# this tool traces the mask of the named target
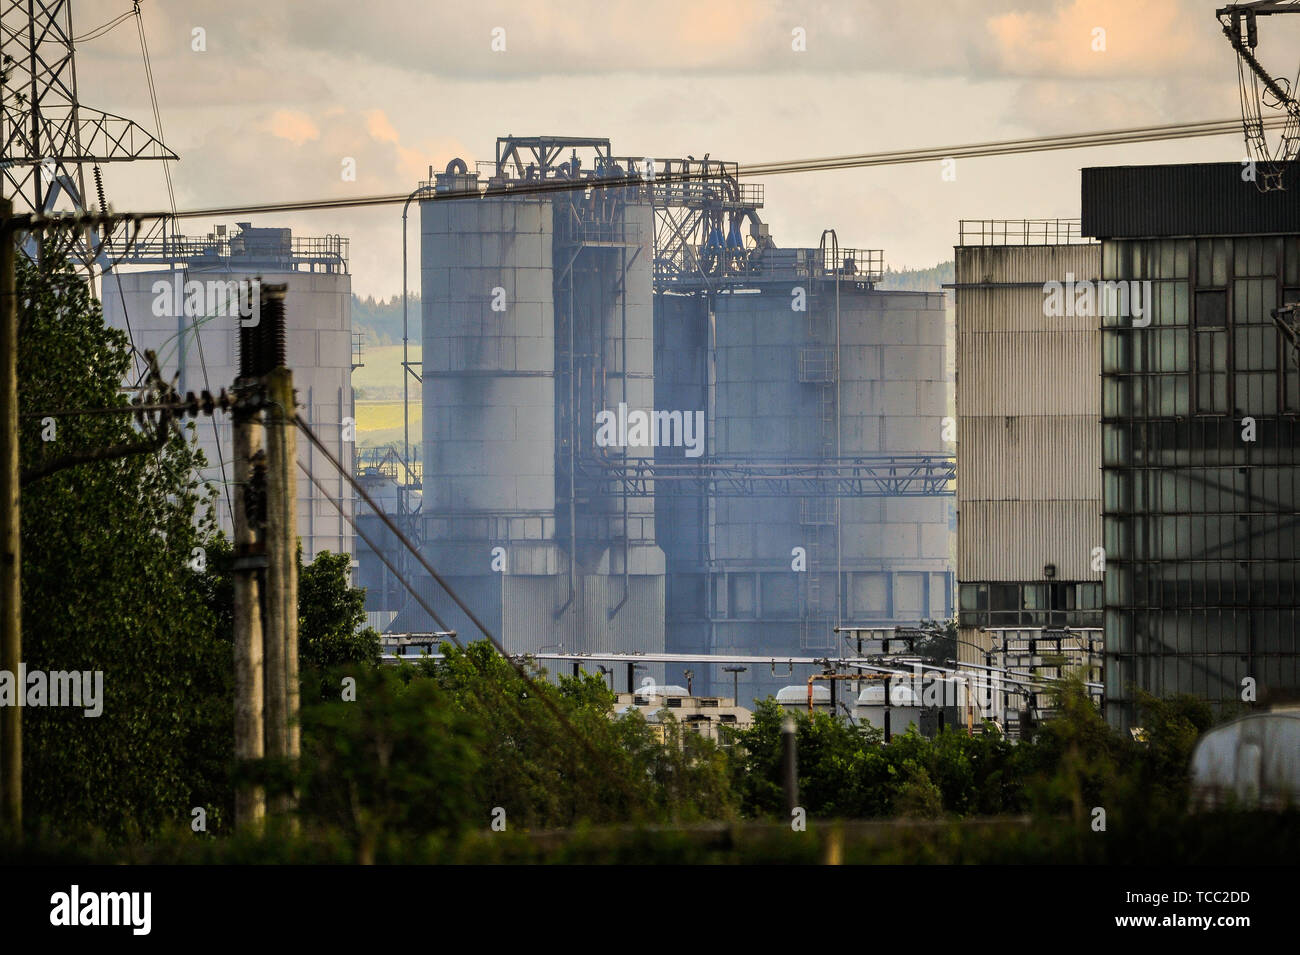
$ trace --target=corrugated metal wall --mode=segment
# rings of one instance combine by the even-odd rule
[[[958,310],[957,408],[960,416],[1000,415],[1066,415],[1089,411],[1098,415],[1100,407],[1100,339],[1098,330],[1084,332],[1054,331],[969,334],[961,330],[963,315],[960,304]]]
[[[1101,576],[1090,569],[1091,548],[1101,545],[1100,320],[1096,315],[1046,316],[1044,283],[1098,280],[1101,266],[1100,245],[1078,244],[1067,246],[962,247],[956,250],[958,465],[958,580],[973,581],[1042,581],[1044,565],[1055,564],[1057,580],[1096,580]]]
[[[1088,243],[1056,246],[967,246],[958,248],[957,285],[973,284],[994,285],[1005,283],[1030,283],[1040,288],[1046,281],[1064,281],[1067,273],[1073,273],[1076,279],[1096,279],[1100,273],[1100,255],[1097,245]],[[1037,311],[1039,322],[1024,327],[1041,328],[1041,301]],[[965,304],[978,303],[979,299],[967,298]],[[999,326],[993,325],[988,330],[994,330]],[[1032,305],[1032,300],[1025,299],[1026,303]]]
[[[1096,416],[1074,415],[1070,416],[996,416],[962,417],[958,445],[964,449],[959,472],[959,504],[968,501],[1068,500],[1098,500],[1100,495],[1101,439]]]
[[[1043,568],[1050,563],[1056,567],[1055,580],[1099,580],[1101,575],[1089,569],[1091,549],[1101,545],[1102,528],[1099,501],[972,501],[959,504],[958,561],[959,581],[1043,581]]]

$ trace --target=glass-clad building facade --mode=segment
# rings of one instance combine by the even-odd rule
[[[1242,180],[1238,163],[1205,166],[1139,167],[1084,171],[1084,231],[1102,239],[1102,282],[1114,282],[1102,320],[1102,447],[1106,688],[1108,717],[1119,726],[1132,725],[1137,690],[1156,694],[1189,693],[1220,704],[1293,698],[1300,681],[1297,666],[1300,608],[1300,366],[1271,314],[1283,303],[1300,301],[1300,213],[1293,192],[1265,194]]]

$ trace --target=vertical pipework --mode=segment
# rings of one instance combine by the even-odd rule
[[[797,774],[796,725],[793,718],[787,714],[782,727],[782,778],[788,816],[793,814],[799,802]],[[812,685],[810,680],[810,694]]]
[[[620,254],[621,352],[620,363],[621,385],[621,399],[623,406],[627,406],[628,392],[627,342],[627,264],[626,247],[620,249]],[[630,542],[628,491],[627,484],[625,480],[621,485],[622,524],[623,536],[623,590],[621,599],[609,614],[611,618],[617,615],[629,598],[630,588],[629,570]],[[625,442],[622,449],[623,466],[625,475],[627,470],[628,449]]]

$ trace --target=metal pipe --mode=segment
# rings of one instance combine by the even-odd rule
[[[568,464],[569,490],[569,528],[568,591],[566,600],[554,615],[557,620],[564,615],[575,599],[576,551],[577,546],[576,523],[576,454],[575,449],[579,428],[579,415],[576,405],[577,399],[576,384],[578,371],[575,352],[576,342],[574,325],[573,292],[575,256],[567,272],[569,285],[568,332],[568,367],[567,372],[569,397],[567,411],[569,419],[569,460]]]
[[[626,406],[628,397],[627,382],[628,377],[627,358],[627,269],[626,248],[620,250],[620,260],[621,348],[620,370],[622,404]],[[627,602],[629,595],[629,570],[630,534],[628,522],[628,489],[624,483],[621,494],[622,510],[623,553],[623,591],[621,599],[610,612],[609,617],[613,619]],[[628,456],[628,448],[625,442],[621,451],[625,466]]]
[[[402,300],[403,322],[403,352],[402,369],[403,403],[403,474],[399,489],[402,513],[404,518],[409,512],[410,452],[409,427],[409,402],[408,377],[410,373],[409,358],[409,341],[407,263],[407,225],[409,206],[415,197],[424,190],[424,186],[417,186],[406,199],[402,214],[402,267],[403,281]]]
[[[788,814],[792,815],[798,807],[798,797],[796,725],[794,719],[787,715],[782,725],[782,769],[783,787],[786,799]]]

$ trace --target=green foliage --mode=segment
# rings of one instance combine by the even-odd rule
[[[96,825],[111,833],[147,832],[170,820],[189,819],[191,807],[206,806],[210,821],[219,822],[229,809],[221,778],[230,747],[229,734],[214,734],[211,727],[231,725],[230,644],[216,638],[203,576],[189,568],[193,548],[209,546],[213,533],[211,494],[194,476],[203,459],[187,433],[174,435],[159,452],[67,468],[28,485],[22,492],[22,564],[24,659],[29,669],[103,671],[104,710],[97,719],[68,708],[34,708],[24,711],[24,789],[30,817],[57,824]],[[17,274],[20,308],[19,381],[20,413],[126,405],[118,386],[132,372],[127,336],[108,328],[85,283],[64,269],[39,272],[20,257]],[[21,418],[21,467],[31,468],[56,458],[141,438],[128,414],[58,417],[55,441],[43,441],[41,418]]]
[[[356,680],[356,701],[343,702],[341,690],[330,700],[305,700],[301,709],[304,745],[300,812],[317,826],[338,827],[356,847],[359,861],[372,861],[376,845],[386,838],[465,826],[478,808],[474,802],[474,779],[481,766],[481,730],[434,680],[416,677],[408,666],[400,670],[368,667],[351,676]]]
[[[380,637],[373,628],[365,627],[365,589],[350,586],[348,579],[350,556],[322,551],[306,566],[302,565],[299,550],[299,636],[300,656],[304,665],[331,667],[352,663],[377,663],[380,653]]]
[[[938,292],[945,291],[943,285],[954,283],[955,267],[954,261],[948,260],[926,269],[907,269],[897,270],[887,268],[879,287],[886,290]]]
[[[352,295],[351,312],[353,328],[362,333],[367,344],[384,345],[399,343],[402,339],[402,299],[399,293],[388,300],[368,296],[364,299]],[[421,300],[418,292],[408,290],[408,318],[412,331],[416,330],[421,310]]]
[[[904,763],[904,777],[898,788],[895,804],[895,809],[900,816],[922,818],[936,818],[942,815],[944,810],[942,794],[939,789],[931,780],[927,771],[913,760]]]
[[[714,745],[671,723],[665,724],[666,741],[659,742],[652,727],[635,713],[611,720],[613,697],[598,676],[562,677],[558,687],[540,679],[530,686],[484,641],[461,650],[444,643],[442,665],[425,664],[425,668],[482,731],[481,767],[476,779],[476,802],[482,807],[505,807],[512,826],[563,826],[582,820],[594,822],[636,819],[662,820],[724,817],[732,811],[727,792],[725,761]],[[486,810],[474,822],[485,824]]]
[[[929,740],[910,730],[883,744],[877,731],[858,731],[823,714],[796,714],[800,803],[813,818],[929,817],[962,817],[1033,813],[1052,819],[1067,814],[1080,827],[1090,819],[1093,806],[1106,807],[1110,819],[1149,820],[1159,815],[1184,814],[1187,801],[1186,769],[1193,744],[1213,720],[1205,703],[1189,697],[1142,701],[1148,729],[1146,741],[1138,744],[1110,729],[1080,683],[1064,683],[1055,703],[1059,716],[1044,723],[1032,740],[1013,745],[992,729],[974,737],[950,728]],[[769,699],[758,704],[751,727],[735,734],[731,780],[745,817],[783,818],[785,809],[780,778],[782,709]]]
[[[1142,796],[1137,803],[1147,815],[1156,813],[1183,812],[1191,795],[1188,768],[1196,740],[1214,724],[1214,715],[1207,701],[1184,694],[1161,700],[1143,692],[1138,693],[1138,707],[1143,729],[1144,741],[1133,744],[1133,760],[1136,764],[1136,785]]]
[[[855,777],[855,768],[864,752],[877,744],[880,738],[878,731],[854,726],[817,711],[810,716],[805,713],[794,713],[800,803],[813,815],[852,815],[858,803],[855,787],[844,785]],[[732,783],[747,815],[771,817],[785,816],[786,809],[781,780],[782,752],[782,727],[787,713],[770,698],[757,703],[750,728],[734,733],[737,745],[732,762]]]
[[[942,666],[957,660],[958,621],[954,618],[946,621],[928,620],[921,621],[920,629],[927,632],[927,637],[916,642],[915,651],[925,663]]]

